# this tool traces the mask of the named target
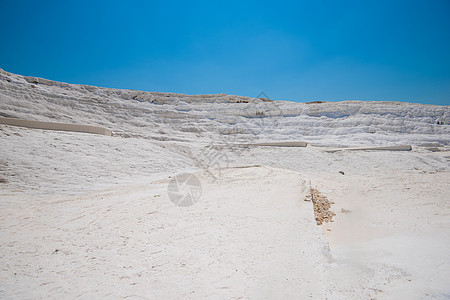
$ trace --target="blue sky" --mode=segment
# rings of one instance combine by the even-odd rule
[[[273,99],[296,101],[329,100],[391,100],[450,105],[450,0],[408,1],[281,1],[26,1],[0,1],[0,67],[10,72],[73,83],[81,83],[108,87],[193,94],[223,93],[256,97],[262,90]]]

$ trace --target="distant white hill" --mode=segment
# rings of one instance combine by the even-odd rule
[[[450,106],[425,105],[399,102],[358,101],[298,103],[220,94],[210,95],[190,95],[115,89],[64,83],[33,77],[27,77],[6,72],[0,69],[0,116],[43,121],[63,122],[103,126],[112,130],[114,134],[124,137],[140,137],[148,139],[174,141],[198,141],[222,143],[243,142],[251,140],[270,141],[304,141],[317,145],[349,146],[399,144],[425,145],[429,144],[448,145],[450,140]]]

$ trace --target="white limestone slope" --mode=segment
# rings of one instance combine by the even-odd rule
[[[135,185],[60,201],[34,205],[21,205],[21,218],[6,209],[0,244],[7,246],[1,252],[6,257],[0,264],[1,287],[14,298],[97,298],[195,299],[204,298],[232,298],[271,299],[280,297],[295,298],[325,298],[329,289],[325,270],[328,263],[328,246],[315,223],[311,203],[298,200],[306,194],[305,179],[296,172],[264,167],[248,167],[244,178],[240,169],[229,169],[218,183],[206,177],[201,177],[204,200],[189,208],[175,207],[166,194],[166,182]],[[5,269],[14,270],[14,275],[7,277]]]
[[[103,88],[81,85],[73,85],[31,77],[25,77],[0,70],[0,112],[3,117],[13,117],[43,121],[71,122],[106,127],[123,137],[137,136],[158,140],[177,140],[184,141],[202,140],[208,142],[212,139],[241,140],[300,140],[319,145],[344,145],[348,146],[365,145],[409,144],[418,145],[434,143],[440,145],[448,145],[450,138],[450,110],[448,106],[425,105],[396,102],[372,102],[352,101],[305,104],[225,95],[202,95],[192,96],[170,93],[157,93]]]
[[[193,96],[109,89],[61,83],[0,71],[0,116],[50,122],[81,124],[105,127],[113,131],[113,136],[41,130],[0,125],[0,298],[29,299],[93,298],[178,299],[186,298],[249,299],[297,298],[334,299],[447,299],[450,293],[449,186],[449,107],[388,102],[293,103],[224,95]],[[177,207],[170,199],[169,183],[176,174],[187,172],[199,177],[201,196],[192,207]],[[316,187],[334,203],[335,222],[320,226],[315,225],[311,203],[302,201],[310,186]],[[412,144],[411,152],[326,151],[335,148]],[[280,142],[309,142],[307,148],[252,146]]]

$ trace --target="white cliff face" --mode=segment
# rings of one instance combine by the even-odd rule
[[[184,171],[204,169],[213,154],[203,147],[210,145],[234,150],[226,154],[226,164],[233,163],[238,166],[249,151],[232,147],[235,143],[291,141],[304,141],[316,146],[361,146],[410,144],[414,146],[448,146],[450,142],[450,108],[446,106],[425,105],[394,102],[366,102],[356,101],[317,103],[306,104],[226,95],[188,95],[112,89],[63,83],[32,77],[25,77],[0,70],[0,116],[41,121],[48,121],[102,126],[112,130],[114,134],[112,138],[82,134],[75,135],[39,130],[27,130],[16,127],[0,127],[3,134],[0,149],[2,155],[4,175],[21,190],[40,187],[58,190],[83,191],[87,187],[111,183],[128,182],[153,174],[172,174]],[[306,166],[290,159],[280,159],[270,165],[289,167],[296,170],[304,170]],[[59,163],[57,167],[51,167],[56,159]],[[273,156],[260,158],[266,162]],[[73,181],[77,184],[62,184]]]
[[[221,94],[215,95],[190,95],[122,90],[61,83],[33,77],[26,77],[1,71],[0,78],[0,115],[6,117],[13,117],[43,121],[52,121],[96,125],[104,126],[114,131],[116,135],[124,137],[137,137],[166,141],[179,141],[228,142],[253,140],[272,141],[300,140],[323,146],[333,145],[339,146],[403,144],[422,145],[427,144],[448,145],[450,140],[450,108],[446,106],[425,105],[396,102],[370,102],[354,101],[313,103],[309,104],[267,100]]]

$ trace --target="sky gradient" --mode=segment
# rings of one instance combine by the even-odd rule
[[[410,1],[166,1],[0,1],[0,68],[10,72],[72,83],[88,84],[107,87],[192,94],[223,93],[255,97],[263,90],[271,99],[297,101],[330,100],[388,100],[450,105],[450,0]]]

